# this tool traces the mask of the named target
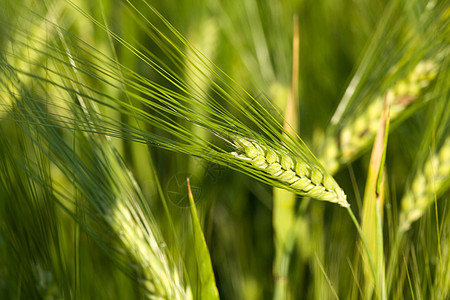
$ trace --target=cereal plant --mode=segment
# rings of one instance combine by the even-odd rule
[[[159,0],[0,0],[0,299],[446,299],[450,296],[449,223],[450,153],[450,7],[446,1],[420,0],[349,1]]]

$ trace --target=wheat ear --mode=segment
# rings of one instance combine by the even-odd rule
[[[443,192],[450,180],[450,137],[447,137],[439,151],[430,156],[425,163],[423,168],[423,172],[418,172],[412,182],[411,188],[404,196],[401,203],[400,224],[399,226],[401,231],[405,231],[409,229],[411,224],[422,216],[426,210],[434,201],[436,196]]]
[[[347,122],[339,132],[337,137],[328,139],[324,150],[324,154],[321,159],[327,166],[329,171],[333,174],[340,166],[349,162],[374,138],[378,128],[383,104],[384,100],[384,96],[379,96],[373,100],[361,114]],[[397,119],[408,106],[419,98],[423,91],[437,77],[438,66],[436,62],[431,60],[425,60],[418,63],[416,66],[406,77],[399,81],[386,92],[392,95],[393,100],[391,104],[390,117],[391,121]]]
[[[235,146],[239,152],[232,152],[233,155],[240,159],[247,161],[257,168],[263,171],[290,189],[292,189],[298,194],[325,201],[337,203],[344,207],[349,206],[344,192],[330,175],[316,167],[311,165],[303,160],[298,158],[294,158],[288,154],[263,145],[257,142],[239,137],[235,139]]]

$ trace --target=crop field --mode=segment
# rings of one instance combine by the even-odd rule
[[[0,0],[0,299],[277,299],[450,299],[450,3],[444,0],[318,0]]]

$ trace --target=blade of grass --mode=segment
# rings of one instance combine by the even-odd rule
[[[383,181],[384,167],[389,129],[389,115],[390,103],[393,97],[388,93],[386,96],[379,127],[372,152],[366,184],[362,214],[362,231],[364,236],[368,242],[368,250],[374,260],[375,272],[375,278],[372,277],[372,267],[368,261],[369,259],[368,253],[364,253],[363,266],[365,282],[365,297],[368,299],[372,297],[373,291],[375,288],[376,297],[380,299],[386,299],[385,282],[382,227],[383,194],[384,190],[382,186]]]
[[[188,195],[190,206],[192,222],[194,233],[194,249],[195,255],[197,262],[198,273],[199,277],[199,287],[198,299],[219,299],[219,296],[215,281],[215,278],[213,270],[210,256],[209,252],[203,233],[197,212],[193,196],[191,189],[189,178],[187,178]]]

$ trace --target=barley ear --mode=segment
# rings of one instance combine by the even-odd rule
[[[424,165],[421,172],[417,172],[412,182],[411,187],[402,200],[401,204],[400,223],[399,225],[400,231],[405,231],[409,229],[411,224],[423,216],[426,210],[443,191],[447,187],[450,182],[450,137],[447,137],[440,149],[428,158]]]
[[[281,150],[277,150],[254,141],[240,137],[236,137],[234,142],[237,152],[231,152],[236,157],[251,164],[254,167],[265,172],[269,176],[280,183],[287,189],[294,190],[297,194],[325,201],[336,203],[344,207],[349,206],[344,192],[330,175],[317,166],[314,166],[300,158],[294,158],[289,154]]]
[[[339,166],[347,163],[353,160],[368,144],[375,136],[381,114],[384,97],[380,95],[371,101],[369,105],[357,116],[352,118],[347,122],[343,126],[336,136],[327,138],[321,159],[332,174],[338,170]],[[393,121],[399,118],[405,110],[421,96],[426,88],[431,84],[438,74],[438,65],[437,61],[431,60],[424,60],[419,62],[411,72],[388,89],[387,94],[392,95],[390,118]]]
[[[164,248],[156,239],[151,229],[146,231],[144,226],[140,222],[139,218],[133,208],[128,206],[119,199],[118,200],[112,215],[109,219],[114,228],[119,234],[120,239],[136,261],[142,267],[143,275],[141,282],[148,292],[148,298],[169,299],[192,299],[190,288],[184,288],[177,270],[170,266],[168,258]]]

